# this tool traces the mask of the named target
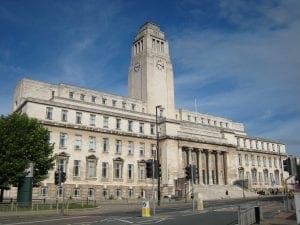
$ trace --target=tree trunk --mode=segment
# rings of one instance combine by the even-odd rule
[[[0,190],[1,190],[0,193],[0,202],[3,202],[4,189],[2,187]]]

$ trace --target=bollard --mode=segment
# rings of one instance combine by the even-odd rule
[[[150,206],[149,201],[143,201],[142,204],[142,217],[150,217]]]
[[[199,193],[198,192],[197,199],[197,210],[203,210],[204,206],[203,208],[203,198],[201,194]]]

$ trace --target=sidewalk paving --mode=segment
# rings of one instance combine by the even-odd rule
[[[263,206],[263,215],[264,217],[260,224],[265,225],[297,225],[297,222],[295,210],[285,211],[282,204],[277,203],[277,204],[273,202],[268,205]]]

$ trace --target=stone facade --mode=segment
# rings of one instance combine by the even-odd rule
[[[20,111],[40,120],[50,131],[51,142],[54,144],[57,157],[55,170],[60,167],[67,173],[67,180],[64,186],[66,196],[100,199],[107,198],[133,198],[150,196],[153,184],[152,179],[146,178],[146,160],[156,157],[157,136],[156,128],[159,132],[160,159],[162,170],[161,185],[162,195],[175,194],[183,189],[182,185],[185,180],[185,168],[189,163],[198,167],[199,177],[195,182],[195,186],[210,185],[233,185],[237,180],[248,179],[250,187],[259,189],[264,188],[281,188],[281,181],[285,175],[282,169],[282,160],[286,158],[285,145],[277,141],[248,136],[245,131],[242,123],[238,123],[228,119],[212,115],[175,108],[172,64],[170,60],[168,42],[159,27],[152,23],[146,23],[140,29],[134,40],[132,47],[132,55],[128,77],[129,97],[120,96],[65,84],[52,84],[23,78],[16,87],[13,102],[13,111]],[[35,190],[35,198],[55,198],[63,192],[54,185],[54,169],[39,189]],[[162,109],[157,111],[159,104]]]

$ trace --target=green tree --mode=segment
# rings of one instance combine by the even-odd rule
[[[53,144],[50,144],[50,140],[49,131],[37,120],[29,117],[25,114],[17,113],[13,113],[10,115],[0,117],[0,202],[3,202],[3,194],[5,189],[9,189],[11,185],[17,186],[20,180],[26,176],[25,171],[31,161],[34,165],[33,186],[39,186],[41,181],[47,177],[48,171],[54,167]]]

